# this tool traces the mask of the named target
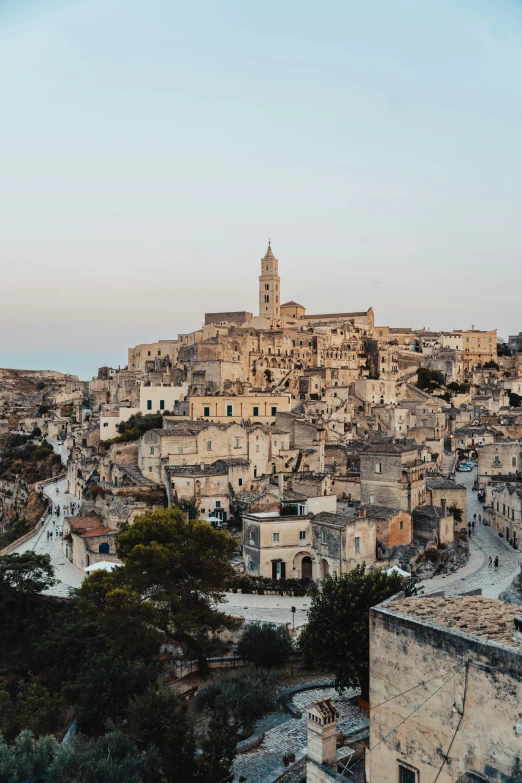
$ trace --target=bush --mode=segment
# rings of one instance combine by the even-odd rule
[[[237,672],[217,677],[197,692],[194,701],[194,705],[197,711],[209,710],[214,713],[221,713],[229,717],[237,727],[250,728],[254,722],[275,709],[277,701],[276,679],[274,673],[264,670]]]
[[[484,365],[484,369],[492,369],[499,370],[499,366],[497,362],[490,360],[491,361],[487,361]]]
[[[288,630],[283,626],[275,627],[268,623],[252,623],[246,628],[238,645],[237,651],[240,656],[244,656],[256,666],[260,666],[268,668],[280,666],[287,661],[294,648]]]

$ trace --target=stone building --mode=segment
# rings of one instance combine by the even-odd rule
[[[467,522],[467,491],[465,486],[454,481],[443,477],[428,477],[426,481],[426,500],[429,505],[441,507],[444,509],[450,509],[453,505],[460,509],[462,513],[462,519],[460,524],[455,523],[455,530],[465,529]]]
[[[522,440],[503,439],[491,444],[483,445],[478,451],[478,479],[481,486],[489,484],[494,476],[503,475],[516,474],[522,472]]]
[[[415,507],[425,503],[426,495],[425,473],[427,465],[421,460],[417,445],[405,439],[371,444],[360,455],[361,499],[364,505],[378,505],[404,509],[411,512]]]
[[[353,569],[356,565],[364,562],[368,565],[376,561],[376,527],[374,522],[362,516],[358,518],[326,511],[313,515],[281,515],[277,512],[243,514],[243,551],[246,572],[252,575],[275,578],[299,578],[319,580],[329,573],[344,573]],[[330,499],[324,496],[322,500],[327,508]]]
[[[479,597],[423,598],[404,599],[399,596],[370,610],[370,748],[374,748],[367,756],[366,776],[371,783],[420,783],[469,781],[489,783],[516,783],[522,779],[522,724],[520,708],[522,701],[522,618],[517,617],[519,607],[496,600]]]
[[[64,554],[75,566],[83,571],[86,567],[100,561],[107,560],[114,562],[120,562],[116,556],[116,541],[117,531],[107,527],[98,516],[74,516],[64,518],[63,531],[63,545]]]
[[[447,510],[446,506],[443,507],[428,505],[417,506],[412,512],[413,524],[413,531],[416,537],[424,540],[428,543],[433,543],[438,546],[454,542],[454,531],[455,525],[453,515]]]
[[[522,485],[499,484],[501,485],[491,487],[491,524],[498,534],[502,534],[505,538],[514,548],[518,549],[522,542]]]

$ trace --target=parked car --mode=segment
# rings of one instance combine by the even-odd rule
[[[58,440],[57,443],[58,446],[60,446],[64,445],[64,441],[62,440]]]
[[[464,464],[459,465],[457,469],[460,472],[470,472],[472,471],[472,467],[466,463],[462,463]]]
[[[478,463],[475,461],[468,461],[467,464],[471,466],[473,469],[473,467],[477,467]]]

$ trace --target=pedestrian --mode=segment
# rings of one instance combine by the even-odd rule
[[[494,562],[494,567],[497,568],[498,568],[499,564],[499,560],[498,556],[496,556]]]
[[[472,525],[473,530],[475,525],[475,520],[473,520]]]
[[[47,540],[49,540],[49,537],[50,535],[49,531],[47,531]]]
[[[479,524],[482,520],[482,517],[480,513],[478,516],[478,518]]]
[[[477,515],[475,512],[473,516],[473,521],[476,521],[477,517]]]
[[[53,537],[53,533],[51,530],[49,534],[50,536],[51,541]]]
[[[489,556],[488,563],[488,568],[491,568],[493,563],[492,558],[493,557]]]

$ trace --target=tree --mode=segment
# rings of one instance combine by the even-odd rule
[[[499,364],[493,360],[490,360],[484,363],[484,369],[492,369],[499,370]]]
[[[106,783],[143,783],[147,781],[160,780],[158,776],[160,761],[158,752],[153,748],[140,752],[133,741],[120,730],[111,725],[109,731],[96,740],[90,740],[79,734],[69,742],[60,746],[44,777],[45,783],[92,783],[99,781]]]
[[[448,507],[448,511],[453,515],[455,523],[460,524],[462,523],[462,513],[463,515],[462,509],[455,504],[452,505]]]
[[[351,687],[360,687],[363,700],[369,698],[369,609],[403,590],[408,595],[414,594],[415,589],[413,580],[404,579],[396,573],[389,575],[379,570],[367,571],[364,563],[348,573],[337,576],[327,576],[323,581],[320,588],[313,596],[308,615],[308,623],[301,633],[299,645],[308,664],[322,667],[334,675],[337,688],[341,690]]]
[[[18,735],[13,745],[8,745],[4,737],[0,734],[0,783],[18,783],[23,780],[41,779],[53,760],[58,750],[59,744],[53,736],[45,736],[37,741],[31,731],[25,730]]]
[[[197,692],[194,702],[197,711],[209,710],[214,713],[221,712],[231,720],[237,728],[249,729],[254,722],[275,708],[277,701],[276,677],[272,672],[265,670],[253,670],[236,672],[215,678]]]
[[[195,770],[195,745],[192,724],[187,714],[186,705],[179,695],[172,691],[164,684],[159,687],[153,686],[140,696],[135,697],[130,703],[128,713],[128,728],[138,747],[144,750],[148,747],[156,746],[161,756],[161,769],[166,783],[175,783],[192,780]]]
[[[158,668],[140,663],[136,664],[122,657],[116,657],[105,651],[86,659],[71,688],[76,706],[76,720],[80,729],[91,735],[100,735],[108,719],[116,720],[125,716],[131,697],[145,692],[158,677]]]
[[[202,753],[199,759],[195,780],[202,783],[226,783],[233,780],[233,774],[231,770],[233,760],[235,756],[237,740],[236,729],[229,724],[225,711],[218,710],[211,718],[208,733],[202,744]]]
[[[179,509],[173,507],[149,512],[136,518],[132,526],[122,530],[118,538],[118,553],[124,564],[124,576],[127,583],[133,590],[156,607],[156,624],[169,639],[176,642],[198,657],[201,666],[205,666],[211,635],[225,628],[235,628],[238,622],[218,610],[226,579],[232,572],[229,559],[237,547],[234,539],[225,532],[213,529],[207,522],[186,519]]]
[[[423,367],[419,367],[417,373],[417,387],[421,389],[430,391],[436,388],[440,388],[445,386],[445,376],[441,371],[433,370]]]
[[[151,429],[158,429],[162,427],[162,414],[146,414],[145,416],[140,413],[132,416],[126,421],[120,422],[117,426],[118,432],[123,435],[129,431],[137,430],[140,436]]]
[[[511,392],[509,396],[509,403],[510,407],[514,407],[516,408],[521,407],[522,401],[522,396],[518,395],[517,393]]]
[[[293,644],[287,628],[282,626],[276,627],[269,623],[261,623],[257,622],[247,626],[239,642],[237,650],[239,655],[245,657],[255,665],[268,668],[282,665],[289,657],[293,651]]]

